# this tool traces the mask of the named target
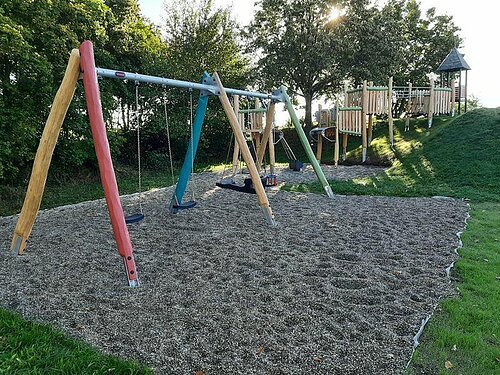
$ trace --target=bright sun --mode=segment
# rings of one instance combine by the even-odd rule
[[[333,6],[330,12],[329,17],[328,16],[329,21],[333,21],[340,17],[342,14],[341,12],[338,8],[334,7]]]

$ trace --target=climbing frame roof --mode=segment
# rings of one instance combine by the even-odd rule
[[[471,69],[467,62],[464,59],[464,55],[459,52],[457,48],[453,48],[440,65],[436,71],[443,72],[452,72],[456,71],[469,70]]]

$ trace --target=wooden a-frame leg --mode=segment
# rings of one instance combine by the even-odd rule
[[[36,154],[28,187],[23,205],[15,230],[12,240],[10,249],[15,254],[22,255],[24,251],[39,210],[52,157],[60,131],[61,127],[74,94],[80,73],[80,55],[78,49],[72,49],[63,80],[56,94],[48,117],[43,132]]]
[[[214,78],[219,89],[219,98],[233,130],[236,142],[239,146],[241,150],[243,158],[246,164],[252,180],[253,186],[256,192],[258,198],[258,202],[269,224],[276,225],[268,199],[257,169],[244,135],[239,123],[236,115],[230,103],[221,81],[217,73],[214,73]]]

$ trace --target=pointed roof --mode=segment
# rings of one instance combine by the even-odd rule
[[[470,67],[464,59],[464,55],[459,52],[457,48],[453,48],[451,51],[443,61],[438,68],[437,71],[442,72],[449,72],[465,70],[470,70]]]

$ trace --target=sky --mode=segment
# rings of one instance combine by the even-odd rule
[[[500,107],[500,79],[497,71],[500,60],[500,48],[498,48],[498,41],[500,17],[500,1],[494,0],[420,0],[422,9],[427,9],[434,6],[439,14],[447,14],[452,16],[456,25],[461,28],[460,36],[464,39],[463,45],[460,49],[461,53],[465,54],[465,59],[472,69],[468,73],[469,93],[479,98],[480,103],[487,107]],[[234,16],[240,24],[245,25],[251,21],[255,7],[255,0],[214,0],[215,6],[232,6]],[[156,24],[162,24],[163,3],[170,0],[139,0],[140,7],[144,15]]]

